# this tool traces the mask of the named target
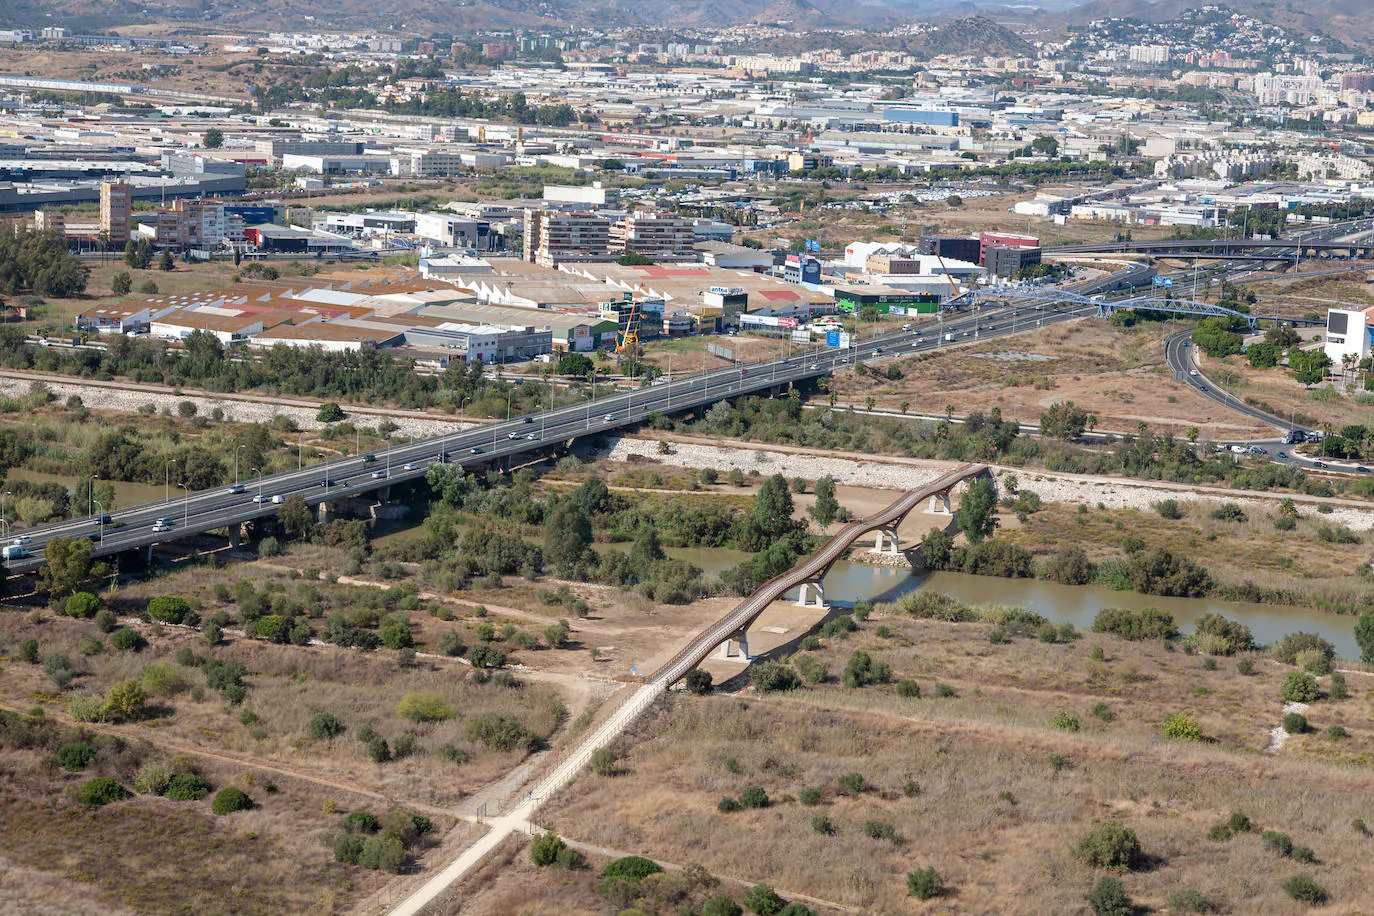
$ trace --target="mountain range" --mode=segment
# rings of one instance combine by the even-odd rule
[[[1300,32],[1336,36],[1346,42],[1363,43],[1374,38],[1373,0],[929,0],[763,0],[762,4],[745,0],[674,0],[670,3],[646,3],[641,0],[432,0],[427,4],[403,0],[69,0],[8,0],[0,5],[0,26],[38,27],[58,22],[83,31],[160,23],[260,30],[318,27],[321,22],[350,30],[393,29],[411,34],[504,28],[623,27],[710,29],[758,23],[783,24],[796,32],[827,27],[881,29],[914,22],[953,21],[979,16],[1013,28],[1028,26],[1061,28],[1101,18],[1126,17],[1159,22],[1171,21],[1187,9],[1207,5],[1227,7]],[[1011,49],[997,35],[989,52]]]

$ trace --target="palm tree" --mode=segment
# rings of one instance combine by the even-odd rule
[[[911,404],[909,400],[903,400],[899,406],[901,412],[904,416],[910,410]]]

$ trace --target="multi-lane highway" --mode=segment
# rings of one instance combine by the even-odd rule
[[[42,565],[44,544],[56,537],[90,537],[94,556],[108,555],[227,527],[277,513],[280,501],[295,493],[312,505],[353,496],[423,477],[432,465],[443,463],[472,466],[512,459],[581,437],[615,431],[638,424],[654,412],[677,412],[822,376],[854,361],[900,352],[918,352],[989,337],[1002,336],[1094,314],[1093,306],[1035,307],[1011,304],[949,315],[915,329],[891,333],[861,341],[849,350],[809,348],[775,361],[716,369],[529,415],[412,442],[377,452],[371,461],[364,455],[245,480],[239,488],[224,486],[112,512],[103,519],[87,516],[23,530],[25,556],[6,561],[10,573],[30,572]]]

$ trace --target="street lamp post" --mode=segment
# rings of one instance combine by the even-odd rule
[[[88,487],[88,515],[94,516],[94,505],[93,492],[94,482],[100,477],[97,475],[91,475]]]
[[[259,489],[257,501],[260,505],[263,501],[263,481],[261,469],[255,467],[250,469],[250,472],[258,473]]]
[[[189,485],[184,482],[179,482],[179,487],[183,488],[184,492],[184,506],[183,527],[187,527],[189,520],[189,495],[191,491]]]
[[[104,511],[103,506],[98,501],[94,504],[100,511],[100,515],[98,518],[99,543],[103,545],[103,537]]]
[[[247,447],[246,445],[238,445],[235,450],[234,457],[234,484],[237,486],[239,482],[239,452]]]
[[[176,459],[167,459],[165,463],[164,470],[165,474],[164,479],[164,503],[169,502],[169,485],[170,465],[176,463]]]

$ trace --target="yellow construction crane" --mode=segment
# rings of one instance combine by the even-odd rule
[[[637,327],[639,318],[637,308],[638,304],[636,300],[631,300],[629,314],[625,328],[620,334],[616,349],[617,353],[629,351],[632,357],[636,354],[638,343]]]

